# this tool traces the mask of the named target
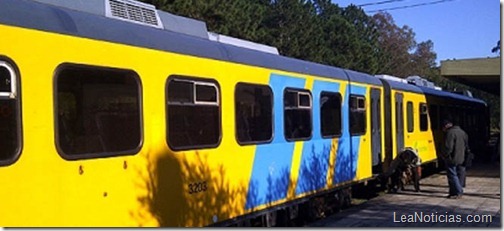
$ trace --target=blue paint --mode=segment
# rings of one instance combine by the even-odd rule
[[[344,97],[342,111],[343,109],[343,132],[342,136],[339,141],[334,172],[333,183],[334,184],[340,183],[352,180],[356,175],[357,163],[359,152],[360,142],[361,136],[351,136],[349,130],[350,127],[349,122],[349,104],[350,94],[353,94],[366,96],[366,88],[358,86],[351,85],[347,85],[346,93]]]
[[[320,81],[314,81],[312,93],[313,103],[313,135],[311,140],[304,143],[302,153],[301,160],[296,189],[296,195],[323,188],[328,183],[326,178],[329,166],[329,162],[331,146],[331,138],[323,139],[321,135],[320,112],[320,95],[322,91],[335,92],[339,92],[340,84],[336,83]]]
[[[284,128],[283,119],[284,115],[283,106],[283,97],[284,89],[288,87],[297,88],[304,88],[305,84],[305,79],[291,77],[282,75],[271,74],[269,84],[272,88],[274,96],[274,137],[271,143],[257,146],[255,155],[251,177],[247,194],[246,209],[251,209],[264,204],[269,203],[286,198],[289,185],[292,160],[294,148],[294,142],[286,142],[284,135]]]

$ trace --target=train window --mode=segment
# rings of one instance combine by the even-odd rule
[[[12,164],[18,159],[21,149],[21,134],[20,105],[19,95],[17,94],[18,88],[18,71],[15,65],[10,62],[0,59],[0,148],[0,166],[4,166]]]
[[[366,130],[366,116],[365,97],[363,96],[351,95],[350,98],[350,133],[353,135],[360,135],[365,134]]]
[[[70,64],[63,64],[57,69],[55,80],[56,139],[58,150],[64,159],[80,159],[131,154],[137,153],[142,143],[141,92],[141,85],[138,75],[134,72],[129,70]]]
[[[289,89],[289,88],[284,91],[284,134],[286,139],[290,141],[299,140],[305,140],[310,138],[312,133],[312,99],[311,94],[309,91],[298,89]]]
[[[410,101],[408,101],[407,104],[407,131],[410,133],[414,132],[414,128],[413,111],[413,103]]]
[[[216,81],[207,79],[178,76],[173,76],[168,79],[166,87],[167,103],[167,142],[172,150],[182,150],[218,147],[221,137],[221,129],[219,87]]]
[[[215,85],[213,84],[205,83],[201,83],[195,82],[195,91],[194,89],[195,97],[195,102],[201,104],[207,104],[205,103],[213,104],[217,102],[217,89]]]
[[[427,105],[424,103],[420,103],[419,106],[419,119],[420,131],[427,131],[428,129],[428,112]]]
[[[342,129],[341,122],[342,124],[341,115],[341,95],[338,93],[322,92],[320,96],[320,111],[321,131],[322,137],[326,138],[330,138],[339,136],[342,134],[341,127]]]
[[[236,138],[239,144],[247,144],[268,142],[272,140],[273,131],[272,122],[273,93],[270,87],[266,85],[261,85],[238,83],[235,89],[235,106],[236,128]]]
[[[429,114],[431,122],[431,129],[434,130],[438,129],[439,127],[439,121],[438,110],[438,106],[436,105],[430,105],[429,111],[428,115]]]

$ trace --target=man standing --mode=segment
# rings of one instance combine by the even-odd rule
[[[450,120],[443,120],[442,125],[443,130],[446,134],[443,157],[447,171],[447,176],[449,187],[449,193],[448,198],[454,199],[458,199],[462,197],[463,193],[463,189],[465,181],[465,166],[463,165],[465,157],[465,150],[467,145],[468,137],[466,133],[458,126],[453,124]]]

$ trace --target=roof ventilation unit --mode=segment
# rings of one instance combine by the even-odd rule
[[[394,76],[384,74],[382,75],[375,75],[375,77],[387,80],[399,82],[407,84],[408,82],[407,80]]]
[[[137,23],[154,27],[159,28],[163,28],[163,26],[156,9],[155,6],[132,0],[106,0],[105,8],[106,16],[108,17],[127,21]]]

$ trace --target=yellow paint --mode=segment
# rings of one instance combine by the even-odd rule
[[[305,89],[307,89],[311,91],[313,90],[313,88],[314,78],[307,77],[305,83]]]
[[[21,73],[23,139],[24,145],[20,159],[13,165],[0,168],[0,205],[0,226],[199,226],[211,224],[214,216],[220,221],[244,213],[245,201],[255,150],[254,145],[240,147],[235,141],[234,120],[234,88],[237,83],[246,80],[251,83],[268,84],[270,70],[222,62],[117,44],[0,25],[1,38],[0,53],[14,60]],[[141,77],[143,116],[143,145],[140,152],[135,154],[109,158],[68,161],[61,158],[55,150],[53,104],[53,76],[57,67],[63,63],[72,63],[134,70]],[[166,79],[173,74],[219,79],[224,77],[227,81],[219,81],[222,104],[222,128],[224,132],[220,146],[215,149],[175,152],[168,149],[165,136],[165,89]],[[188,193],[188,184],[207,181],[207,192],[194,195]],[[78,174],[81,167],[84,174]]]
[[[299,171],[301,163],[302,153],[304,142],[302,141],[298,141],[300,142],[295,142],[294,151],[292,160],[290,180],[287,197],[288,199],[292,199],[296,197],[295,192],[296,194],[297,178],[298,180]]]
[[[420,131],[420,116],[419,109],[420,103],[426,103],[425,95],[419,94],[417,93],[405,92],[403,102],[404,100],[404,118],[405,126],[404,124],[405,138],[405,147],[412,147],[417,149],[419,155],[423,162],[432,161],[437,159],[433,139],[434,141],[433,135],[431,130],[430,121],[428,121],[427,131]],[[413,132],[408,132],[407,127],[407,106],[406,106],[408,102],[412,102],[413,108]],[[430,139],[432,142],[428,143]],[[430,120],[429,116],[427,120]]]
[[[339,139],[335,138],[337,139],[332,139],[331,146],[330,156],[329,161],[329,165],[327,177],[326,179],[327,185],[326,187],[329,188],[333,185],[333,178],[334,178],[336,162]]]

